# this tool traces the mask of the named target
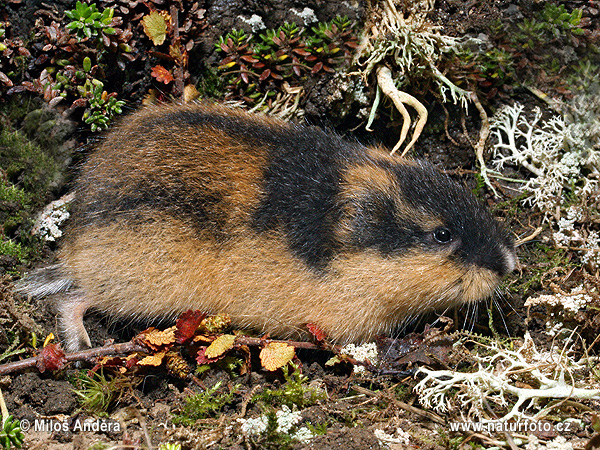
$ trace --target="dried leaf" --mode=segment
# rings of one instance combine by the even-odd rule
[[[152,355],[149,355],[141,359],[138,363],[138,365],[145,366],[160,366],[166,354],[166,352],[160,352]]]
[[[326,339],[327,335],[326,333],[322,331],[319,327],[312,323],[308,323],[306,326],[315,339],[320,342]]]
[[[175,339],[178,344],[182,344],[193,336],[196,330],[202,321],[206,316],[206,314],[198,310],[193,311],[189,310],[180,315],[176,323]]]
[[[200,92],[196,89],[194,85],[190,84],[189,84],[184,87],[184,93],[183,95],[184,103],[187,103],[191,102],[195,100],[200,96]]]
[[[176,327],[171,327],[166,330],[162,331],[154,328],[150,328],[142,332],[137,336],[137,340],[143,344],[154,350],[158,350],[161,346],[170,345],[175,343],[175,333]]]
[[[151,76],[155,78],[158,82],[161,82],[165,84],[168,84],[174,80],[174,78],[170,72],[165,68],[161,65],[156,66],[152,68]]]
[[[153,41],[154,45],[162,45],[166,39],[167,31],[171,22],[171,16],[165,11],[157,11],[155,10],[144,16],[142,20],[142,23],[145,34]]]
[[[235,340],[235,335],[221,335],[212,342],[207,348],[205,353],[205,357],[211,359],[218,357],[222,355],[233,347]]]
[[[42,349],[37,358],[36,366],[41,373],[47,371],[51,372],[62,369],[67,361],[65,357],[65,354],[59,344],[49,344]]]
[[[294,347],[282,342],[269,342],[261,351],[259,356],[263,367],[269,371],[274,371],[284,366],[290,362],[295,355],[295,349]]]

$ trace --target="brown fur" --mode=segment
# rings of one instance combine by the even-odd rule
[[[176,316],[189,308],[230,315],[235,325],[286,337],[306,336],[306,323],[314,323],[336,341],[345,342],[364,340],[394,329],[402,320],[432,309],[444,309],[491,295],[501,276],[487,268],[464,265],[450,258],[454,246],[437,251],[424,251],[420,246],[387,257],[374,248],[359,249],[351,242],[355,226],[352,221],[367,195],[378,191],[378,201],[394,200],[394,219],[400,223],[408,219],[429,233],[444,224],[442,217],[410,204],[401,195],[398,180],[385,165],[416,166],[412,161],[399,162],[377,148],[366,148],[359,158],[340,162],[339,200],[342,214],[332,226],[336,249],[325,270],[316,270],[291,250],[289,238],[281,227],[258,229],[252,225],[254,215],[266,196],[265,177],[271,163],[268,155],[278,140],[269,138],[284,133],[295,136],[296,128],[280,121],[213,106],[160,106],[145,109],[126,119],[89,158],[82,171],[77,197],[86,214],[77,214],[60,255],[69,276],[77,284],[72,299],[61,306],[62,322],[70,351],[90,344],[81,319],[87,308],[94,308],[118,317],[145,319]],[[201,113],[236,120],[250,129],[241,136],[215,124],[185,122],[178,113]],[[189,209],[202,211],[205,224],[199,227]],[[506,246],[507,264],[511,266],[512,248]]]

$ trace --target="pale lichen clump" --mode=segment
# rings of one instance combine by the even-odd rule
[[[297,425],[302,419],[300,411],[292,411],[288,406],[284,405],[275,413],[277,424],[276,433],[287,434],[293,439],[302,442],[307,442],[315,436],[307,427],[297,427]],[[269,419],[267,415],[263,415],[257,418],[249,419],[238,418],[237,421],[241,426],[242,433],[246,436],[258,436],[266,433],[268,429]]]
[[[546,307],[547,311],[546,328],[546,334],[553,337],[558,337],[569,338],[573,331],[565,326],[565,322],[575,320],[577,313],[583,310],[589,305],[591,305],[594,299],[582,285],[573,289],[568,293],[559,293],[548,295],[541,295],[527,299],[525,303],[526,308],[540,305]]]
[[[398,427],[393,434],[389,434],[384,431],[385,430],[377,429],[374,430],[374,434],[384,448],[389,448],[390,444],[393,444],[406,446],[410,445],[411,437],[409,433],[405,431]]]
[[[458,412],[465,421],[477,420],[483,422],[507,421],[513,419],[526,419],[539,420],[550,412],[553,406],[543,407],[545,399],[600,399],[600,389],[589,376],[585,381],[575,384],[576,374],[584,376],[588,366],[588,361],[574,360],[572,347],[567,344],[560,350],[554,348],[547,352],[539,352],[528,332],[523,343],[517,350],[506,348],[496,341],[485,347],[486,352],[484,356],[474,355],[478,362],[477,371],[468,373],[439,370],[420,369],[419,373],[425,376],[415,388],[422,406],[441,412],[453,411]]]
[[[542,111],[538,108],[534,109],[533,118],[528,118],[524,113],[524,107],[516,102],[513,106],[503,106],[490,120],[490,128],[495,139],[493,165],[500,171],[508,164],[524,168],[531,173],[531,178],[525,181],[522,190],[529,193],[526,201],[546,213],[546,218],[552,217],[563,200],[565,189],[573,187],[576,196],[588,195],[598,189],[599,154],[587,146],[578,124],[570,124],[562,116],[555,116],[542,122]],[[595,175],[584,175],[585,168]]]
[[[575,99],[571,106],[571,112],[544,120],[540,108],[534,109],[533,114],[526,114],[523,106],[517,103],[500,108],[490,121],[491,132],[495,138],[493,166],[501,172],[508,165],[523,169],[529,173],[529,178],[520,180],[522,192],[526,193],[525,203],[544,213],[545,220],[556,227],[553,237],[557,246],[577,252],[581,257],[581,261],[592,271],[596,270],[600,261],[600,230],[594,225],[598,220],[591,217],[596,209],[591,207],[598,204],[600,197],[600,101],[590,94],[584,94]]]
[[[74,194],[68,194],[60,199],[52,202],[46,206],[37,219],[31,232],[47,241],[54,241],[62,236],[62,231],[60,227],[70,216],[68,209],[74,198]]]
[[[366,23],[363,38],[355,56],[355,62],[360,68],[359,73],[365,81],[372,72],[376,71],[378,86],[377,94],[372,110],[367,129],[373,121],[380,98],[380,91],[390,97],[403,117],[403,125],[400,138],[392,152],[397,150],[407,137],[411,122],[410,117],[405,105],[412,107],[417,111],[419,117],[411,140],[404,149],[403,155],[412,147],[419,136],[427,120],[427,110],[416,98],[403,91],[410,81],[421,78],[433,79],[443,101],[451,101],[466,108],[468,101],[472,99],[473,94],[460,88],[450,81],[438,68],[440,61],[448,54],[458,53],[465,40],[441,34],[440,27],[429,22],[427,17],[434,7],[434,0],[414,0],[407,2],[402,2],[403,10],[399,11],[393,0],[383,0],[378,2],[372,2]]]
[[[377,364],[379,357],[376,344],[374,343],[365,343],[361,345],[349,344],[341,349],[341,353],[348,355],[361,362],[368,361],[373,365]],[[365,367],[360,365],[354,365],[354,373],[365,373],[366,371]]]

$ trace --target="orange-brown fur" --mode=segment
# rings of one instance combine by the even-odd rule
[[[80,319],[89,306],[118,317],[145,319],[174,316],[189,309],[229,314],[235,325],[286,337],[304,336],[307,322],[314,323],[336,341],[345,342],[364,340],[392,330],[403,320],[432,309],[444,309],[491,295],[501,276],[488,268],[462,264],[450,257],[456,246],[447,246],[435,251],[424,250],[422,245],[385,256],[376,248],[361,248],[353,241],[356,225],[354,219],[374,191],[379,193],[374,207],[392,197],[393,219],[399,223],[408,220],[428,233],[445,224],[442,215],[410,202],[401,191],[398,177],[384,167],[417,167],[416,162],[389,157],[382,149],[368,148],[356,160],[340,163],[339,201],[342,216],[332,226],[332,243],[337,249],[324,269],[317,270],[293,252],[284,228],[260,229],[252,225],[254,215],[267,194],[265,180],[273,143],[256,132],[239,137],[217,126],[179,122],[156,122],[163,116],[181,111],[229,117],[274,134],[296,132],[294,126],[272,119],[213,106],[160,106],[143,109],[125,120],[89,158],[82,171],[78,197],[80,205],[99,203],[98,213],[88,213],[87,219],[75,219],[60,255],[66,272],[76,285],[74,299],[62,306],[63,324],[72,350],[90,344]],[[196,195],[219,199],[202,205],[208,217],[205,227],[195,228],[194,218],[170,209],[168,205],[137,200],[138,189],[149,184],[157,192],[174,192],[173,203],[184,202]],[[102,200],[107,197],[125,201],[133,197],[134,207],[113,214],[110,205],[103,210]],[[509,268],[512,249],[508,243],[505,251]],[[375,213],[373,221],[382,220]]]

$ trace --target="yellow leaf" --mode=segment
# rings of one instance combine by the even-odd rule
[[[55,339],[55,335],[54,337],[53,333],[50,333],[46,338],[44,342],[43,347],[46,347],[51,341]]]
[[[200,92],[196,89],[194,85],[190,84],[189,84],[184,87],[184,93],[183,97],[184,99],[184,103],[188,103],[193,101],[197,99],[200,95]]]
[[[166,352],[161,352],[151,355],[149,355],[145,357],[138,362],[139,365],[146,366],[160,366],[166,354]]]
[[[209,359],[215,358],[220,356],[227,351],[233,347],[236,337],[233,335],[222,335],[215,339],[207,348],[205,353],[205,357]]]
[[[155,329],[151,329],[144,331],[141,335],[144,343],[155,350],[164,345],[170,345],[175,343],[175,332],[176,328],[175,326],[162,331]]]
[[[164,43],[171,20],[171,16],[165,11],[157,11],[155,10],[144,16],[142,20],[143,29],[147,36],[153,41],[154,45],[160,45]]]
[[[284,366],[292,360],[295,355],[295,351],[294,347],[287,344],[288,343],[274,342],[269,342],[261,351],[259,356],[263,367],[269,371],[274,371]]]

